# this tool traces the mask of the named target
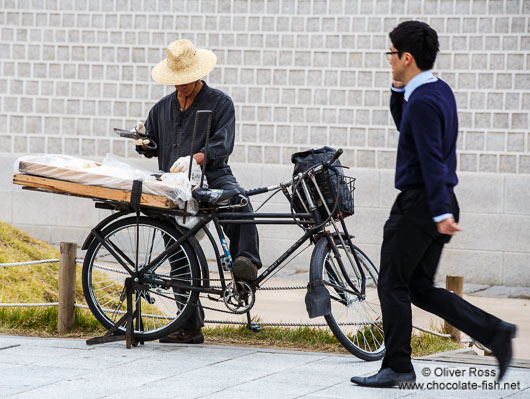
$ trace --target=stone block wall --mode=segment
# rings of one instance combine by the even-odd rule
[[[93,209],[90,201],[24,192],[10,184],[11,162],[17,155],[38,152],[59,153],[101,160],[108,152],[140,163],[131,143],[112,134],[112,127],[130,127],[145,116],[153,104],[172,89],[155,83],[150,76],[151,68],[164,57],[168,42],[184,37],[218,54],[218,65],[205,81],[231,95],[237,108],[236,146],[231,161],[243,185],[272,184],[290,176],[290,153],[313,146],[332,145],[346,149],[342,162],[352,167],[352,174],[358,177],[357,214],[350,219],[359,240],[377,260],[383,224],[393,197],[392,176],[398,134],[388,111],[390,69],[384,53],[389,47],[388,32],[402,20],[419,19],[427,22],[439,32],[441,51],[433,71],[453,87],[459,108],[460,128],[458,151],[463,232],[448,246],[441,271],[461,272],[475,282],[530,285],[529,269],[530,181],[530,0],[410,0],[402,1],[380,0],[203,0],[155,1],[0,0],[0,162],[2,166],[0,189],[1,219],[15,224],[55,243],[68,236],[82,237],[101,215]],[[263,228],[264,258],[270,260],[277,245],[290,243],[296,234],[288,228],[283,236]],[[157,169],[151,160],[144,165]]]

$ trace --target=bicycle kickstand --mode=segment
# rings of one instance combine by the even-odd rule
[[[253,322],[250,315],[250,310],[246,312],[247,318],[247,323],[246,328],[255,333],[260,333],[258,332],[262,331],[262,327],[256,322]]]
[[[130,277],[125,279],[125,285],[127,305],[127,310],[125,314],[109,329],[105,335],[98,337],[91,338],[85,341],[87,345],[93,345],[126,340],[126,348],[129,349],[133,346],[137,346],[138,344],[134,337],[134,320],[137,316],[133,308],[132,294],[133,290],[133,281]],[[118,331],[118,328],[126,324],[126,330],[125,335]]]

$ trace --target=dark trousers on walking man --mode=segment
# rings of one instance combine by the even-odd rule
[[[378,292],[382,309],[386,352],[382,367],[389,367],[398,372],[407,373],[412,371],[410,338],[412,323],[411,302],[418,307],[444,319],[460,330],[484,344],[489,344],[500,320],[478,308],[451,292],[434,286],[434,279],[444,244],[450,241],[451,236],[443,235],[438,232],[429,212],[424,189],[406,189],[398,195],[392,208],[390,216],[384,227],[384,239],[381,251],[381,262],[378,286]],[[452,194],[452,209],[455,220],[459,221],[459,209],[456,196]]]

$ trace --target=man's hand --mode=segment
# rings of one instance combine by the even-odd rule
[[[453,236],[458,231],[462,231],[459,227],[457,223],[455,221],[453,217],[448,218],[436,223],[438,232],[442,234],[450,235]]]
[[[402,88],[405,86],[403,82],[395,80],[393,80],[393,84],[392,82],[393,87],[397,89]]]
[[[204,157],[205,157],[204,153],[200,152],[193,155],[194,160],[196,161],[199,166],[202,166],[204,161]]]
[[[146,134],[146,131],[144,125],[142,121],[139,121],[136,127],[132,129],[131,128],[131,132],[137,132],[142,134]],[[138,146],[142,146],[143,149],[146,149],[146,146],[150,143],[150,139],[133,139],[133,142]]]
[[[176,160],[171,167],[170,170],[171,173],[184,173],[188,172],[190,163],[190,156],[184,156],[186,157],[181,157]],[[197,163],[194,158],[193,162],[194,162],[195,165]]]

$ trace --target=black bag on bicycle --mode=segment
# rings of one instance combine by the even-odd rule
[[[353,197],[354,179],[345,175],[339,160],[336,160],[329,169],[315,174],[315,179],[327,205],[328,209],[332,212],[337,196],[337,185],[339,198],[338,206],[334,216],[335,218],[340,211],[346,217],[354,214],[354,202]],[[333,148],[325,146],[317,149],[312,149],[292,154],[291,159],[294,165],[293,177],[299,174],[305,172],[312,167],[331,160],[337,150]],[[328,214],[318,192],[313,182],[306,176],[306,183],[311,195],[313,201],[317,207],[318,211],[323,218],[327,218]],[[301,203],[300,198],[296,193],[293,193],[293,208],[296,212],[301,213],[307,212],[306,207]],[[297,191],[303,199],[304,197],[300,185]]]

